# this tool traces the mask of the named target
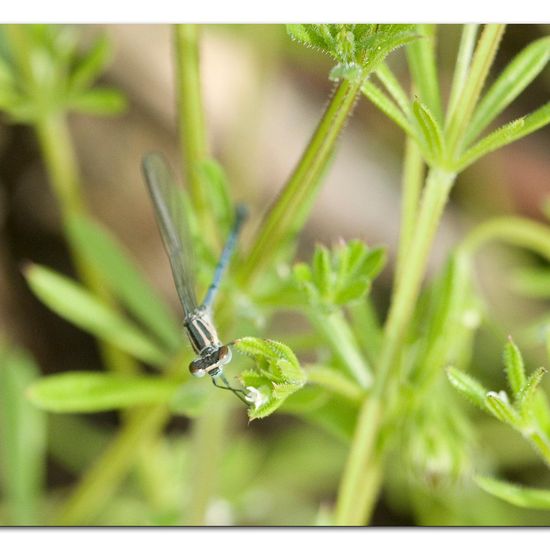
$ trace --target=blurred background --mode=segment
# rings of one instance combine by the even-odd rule
[[[303,151],[335,86],[327,77],[332,64],[327,57],[291,42],[282,25],[206,25],[201,28],[201,66],[205,111],[212,154],[226,169],[234,199],[249,203],[252,215],[242,238],[246,244],[266,208],[280,190]],[[101,81],[122,90],[129,102],[124,114],[111,117],[71,116],[70,126],[91,212],[121,240],[154,286],[179,314],[178,301],[140,170],[141,155],[150,150],[165,151],[172,165],[180,169],[171,29],[168,25],[89,25],[78,27],[84,45],[100,33],[109,36],[114,56]],[[25,125],[0,118],[0,335],[31,353],[43,373],[97,369],[101,361],[93,338],[55,315],[31,295],[20,269],[29,260],[71,275],[75,273],[61,230],[60,215],[50,190],[34,131]],[[220,495],[208,510],[209,523],[309,525],[333,501],[347,445],[289,415],[276,415],[244,426],[228,449]],[[299,257],[308,261],[315,243],[333,244],[341,238],[358,237],[370,244],[387,246],[390,262],[375,287],[375,301],[384,312],[392,276],[392,260],[398,237],[401,161],[404,143],[402,132],[363,97],[358,102],[301,239]],[[441,266],[451,248],[477,221],[508,212],[543,220],[542,206],[550,194],[550,130],[546,128],[490,156],[466,171],[458,181],[431,259],[432,273]],[[479,280],[496,321],[494,330],[480,337],[479,354],[488,378],[501,381],[501,337],[544,312],[548,302],[528,300],[513,292],[510,276],[518,265],[537,260],[492,246],[479,262]],[[46,483],[54,499],[75,481],[78,469],[104,444],[106,434],[119,423],[115,414],[85,415],[91,448],[85,457],[62,439],[72,421],[81,429],[82,418],[49,416],[51,430]],[[499,445],[498,427],[486,442],[508,469],[509,477],[524,481],[549,475],[516,435],[507,433],[507,446]],[[381,525],[408,525],[453,517],[433,495],[423,517],[389,491],[381,497],[373,523]],[[170,523],[172,516],[152,513],[131,490],[114,499],[97,523]],[[548,34],[548,25],[508,25],[495,65],[503,68],[527,43]],[[503,116],[502,123],[522,115],[549,100],[550,73],[547,69]],[[440,35],[439,53],[443,92],[449,86],[461,27],[448,24]],[[542,514],[513,509],[492,499],[493,522],[544,523]],[[167,458],[164,467],[178,479],[186,459],[186,443],[175,443],[173,450],[180,463]],[[398,50],[388,61],[403,83],[407,79],[404,52]],[[169,425],[170,433],[185,434],[189,426],[183,420]],[[242,481],[244,467],[250,480],[236,501],[231,496]]]

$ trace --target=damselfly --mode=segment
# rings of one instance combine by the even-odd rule
[[[163,157],[157,153],[150,153],[143,158],[143,169],[148,189],[154,205],[157,222],[169,260],[178,296],[182,306],[184,315],[183,324],[197,357],[190,363],[189,368],[192,375],[198,378],[208,374],[216,386],[233,392],[242,400],[248,403],[245,390],[230,387],[222,368],[231,361],[232,355],[231,348],[220,341],[212,319],[212,306],[224,272],[227,267],[243,222],[246,217],[246,209],[242,205],[236,207],[234,223],[214,273],[212,282],[202,303],[198,305],[195,292],[193,248],[190,243],[191,236],[184,209],[181,193],[174,181],[169,168]]]

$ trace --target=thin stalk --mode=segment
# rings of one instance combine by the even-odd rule
[[[433,168],[428,175],[423,195],[416,229],[408,255],[403,265],[402,278],[396,283],[394,295],[385,327],[383,346],[374,384],[360,411],[354,436],[339,490],[336,512],[336,524],[341,525],[362,525],[370,515],[375,498],[371,493],[372,485],[365,482],[365,476],[375,479],[379,478],[381,472],[372,472],[382,466],[376,447],[383,415],[383,409],[392,379],[390,375],[401,353],[404,338],[412,316],[425,270],[431,245],[456,174]]]
[[[477,252],[482,246],[493,240],[499,240],[517,246],[531,250],[550,260],[550,230],[547,225],[535,221],[513,216],[506,216],[493,219],[480,225],[469,233],[460,246],[459,252],[468,255],[472,255]]]
[[[453,115],[449,120],[446,132],[447,151],[456,159],[462,145],[462,141],[475,108],[480,94],[492,64],[506,26],[498,23],[485,26],[476,49],[466,83],[464,84],[460,98],[456,105]]]
[[[414,309],[427,263],[430,248],[456,174],[438,169],[431,169],[428,175],[424,191],[416,228],[406,260],[400,273],[401,277],[396,283],[395,290],[385,327],[385,333],[379,368],[381,376],[379,384],[385,384],[385,378],[400,353],[403,340]]]
[[[285,186],[265,217],[256,237],[250,253],[240,273],[240,281],[243,286],[249,285],[256,276],[266,267],[288,237],[292,235],[304,220],[312,204],[320,185],[322,176],[332,156],[336,141],[351,113],[361,88],[362,81],[352,82],[344,80],[338,87],[298,164]]]
[[[193,452],[193,465],[190,471],[189,486],[189,497],[185,525],[197,526],[205,524],[206,516],[211,499],[217,485],[219,466],[219,458],[223,450],[226,436],[228,409],[227,405],[219,400],[219,394],[211,397],[208,412],[195,420],[192,430]]]
[[[371,300],[367,297],[366,301],[348,305],[348,308],[352,322],[351,325],[365,355],[370,362],[374,364],[380,350],[382,339],[382,332],[377,313]]]
[[[34,126],[52,190],[59,206],[63,223],[65,227],[71,215],[85,212],[85,202],[82,195],[79,170],[75,152],[65,116],[61,114],[51,114],[39,120]],[[75,267],[79,277],[92,292],[108,303],[113,303],[110,295],[103,284],[99,275],[82,256],[76,244],[71,241],[70,232],[65,231]],[[137,365],[129,355],[106,343],[99,341],[98,345],[107,369],[117,372],[133,373],[137,371]]]
[[[395,282],[402,280],[402,265],[409,252],[412,240],[414,236],[414,229],[418,215],[418,211],[424,175],[424,164],[422,156],[416,142],[407,136],[406,140],[404,165],[402,181],[402,185],[403,193],[401,205],[401,225],[398,252],[395,269]]]
[[[199,58],[198,26],[193,24],[179,24],[174,27],[176,71],[176,81],[179,137],[185,178],[189,188],[194,209],[201,221],[208,216],[208,199],[197,169],[198,165],[207,158],[208,154],[207,136],[201,90],[201,84]]]
[[[207,191],[202,184],[197,168],[207,158],[208,152],[207,136],[201,90],[199,55],[199,30],[197,25],[183,24],[175,26],[175,48],[179,126],[179,134],[182,156],[185,165],[186,179],[190,187],[194,210],[198,215],[202,231],[206,241],[214,244],[217,231],[208,204]],[[193,476],[191,480],[189,498],[190,508],[186,522],[191,525],[204,525],[206,511],[212,495],[216,487],[216,474],[223,451],[223,439],[221,435],[227,432],[229,425],[227,401],[223,400],[205,415],[195,420],[192,429],[193,461],[191,469]],[[222,320],[220,329],[223,333],[223,327],[226,323]],[[223,316],[222,310],[218,318]]]
[[[337,311],[327,315],[315,314],[309,315],[310,322],[315,326],[317,331],[321,334],[330,347],[335,356],[342,362],[349,372],[357,382],[361,388],[367,388],[371,386],[373,378],[371,369],[367,361],[361,352],[354,335],[349,325],[342,312]]]
[[[169,413],[165,406],[156,406],[136,411],[129,419],[116,437],[112,440],[107,449],[93,466],[89,469],[76,490],[66,502],[58,515],[54,520],[54,525],[79,525],[91,521],[99,509],[109,498],[123,479],[131,465],[137,460],[140,448],[156,435],[169,417]]]
[[[543,459],[547,466],[550,467],[550,442],[544,434],[535,432],[536,433],[528,434],[527,438]]]

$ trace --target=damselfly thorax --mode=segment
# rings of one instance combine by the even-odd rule
[[[221,372],[223,366],[231,361],[232,355],[230,348],[226,345],[223,345],[219,339],[215,328],[211,320],[209,310],[203,307],[200,307],[185,318],[184,325],[193,348],[198,357],[191,362],[189,368],[192,374],[199,377],[208,374],[215,376]]]

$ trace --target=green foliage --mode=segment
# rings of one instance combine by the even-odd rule
[[[0,109],[4,110],[15,122],[34,123],[48,116],[58,114],[69,110],[92,115],[110,115],[119,113],[126,108],[125,97],[119,92],[111,88],[103,87],[91,87],[110,60],[110,49],[108,41],[103,37],[97,38],[86,52],[80,52],[76,30],[70,26],[34,25],[11,25],[2,27],[2,40],[7,46],[0,56]]]
[[[59,315],[101,339],[109,342],[133,356],[150,364],[160,367],[164,365],[168,359],[168,355],[144,333],[130,321],[126,319],[119,313],[92,294],[81,285],[45,267],[37,265],[29,265],[25,270],[25,275],[32,291],[36,294],[38,298]]]
[[[24,271],[32,291],[44,304],[65,319],[138,360],[167,370],[163,376],[144,375],[137,364],[130,374],[75,370],[37,379],[37,369],[25,354],[0,351],[0,406],[2,495],[6,495],[0,521],[38,523],[40,505],[48,512],[62,498],[62,506],[47,521],[64,524],[104,523],[170,525],[193,522],[366,524],[381,489],[398,495],[396,506],[425,524],[479,522],[513,517],[491,494],[519,506],[548,510],[548,491],[518,487],[487,477],[472,478],[488,494],[484,496],[470,481],[472,471],[491,463],[483,449],[474,449],[475,438],[499,423],[472,422],[454,389],[488,414],[517,431],[550,464],[550,406],[541,386],[545,369],[526,374],[530,361],[510,339],[503,356],[509,391],[489,391],[466,369],[478,369],[481,352],[489,357],[490,347],[472,345],[483,320],[491,317],[473,280],[472,250],[487,238],[487,230],[451,254],[444,267],[424,284],[430,252],[445,205],[459,172],[485,155],[548,124],[550,103],[491,132],[486,131],[548,64],[549,39],[538,40],[520,52],[484,91],[504,29],[503,25],[485,25],[476,44],[479,25],[464,26],[447,104],[440,90],[436,25],[287,25],[292,39],[327,53],[337,63],[329,77],[341,81],[287,184],[259,225],[248,252],[241,248],[225,282],[231,289],[217,307],[215,319],[221,337],[236,333],[234,348],[254,362],[235,376],[246,392],[248,419],[266,418],[274,413],[298,417],[279,432],[238,432],[230,406],[244,408],[229,392],[218,392],[208,380],[189,380],[178,352],[182,341],[178,322],[116,239],[79,208],[68,181],[77,181],[68,132],[52,123],[71,111],[102,114],[118,112],[124,103],[120,93],[92,86],[109,60],[108,42],[101,37],[84,53],[72,27],[27,26],[3,29],[0,39],[0,107],[14,120],[39,126],[44,152],[61,198],[66,192],[70,208],[63,208],[64,231],[99,285],[80,284],[42,266],[32,265]],[[408,140],[403,182],[403,223],[393,287],[384,280],[382,300],[372,300],[370,291],[386,260],[384,251],[354,239],[331,248],[317,245],[311,263],[288,264],[346,122],[360,91],[402,129]],[[200,268],[199,286],[205,287],[234,215],[230,184],[220,164],[208,156],[200,97],[196,29],[185,25],[178,27],[176,46],[181,89],[177,90],[184,125],[180,129],[190,193],[182,202]],[[53,415],[49,437],[52,457],[79,478],[70,496],[40,498],[45,433],[43,410],[68,414],[122,410],[116,430],[80,417]],[[526,231],[516,222],[498,230],[512,242],[550,258],[546,228]],[[407,90],[385,62],[388,53],[405,44],[411,85]],[[317,502],[339,486],[335,510],[318,509]],[[191,418],[189,432],[176,422],[163,431],[170,414]],[[290,309],[303,315],[297,332],[284,315]],[[544,279],[537,294],[530,274],[523,278],[523,287],[541,297]],[[285,343],[251,336],[267,329]],[[379,321],[376,305],[392,304]],[[259,323],[280,312],[271,325]],[[229,519],[218,520],[220,507]]]
[[[309,304],[314,307],[325,308],[329,310],[362,300],[370,288],[371,282],[383,268],[385,261],[385,251],[380,248],[370,249],[363,241],[353,240],[336,246],[332,251],[320,245],[316,246],[311,267],[304,263],[294,265],[294,279],[306,294]]]
[[[75,214],[69,219],[68,231],[72,240],[78,247],[83,256],[100,274],[102,279],[109,287],[115,297],[119,299],[122,304],[170,350],[177,350],[181,345],[181,331],[173,314],[146,280],[127,253],[108,231],[86,216]]]
[[[285,400],[289,396],[304,386],[306,382],[306,376],[292,350],[283,344],[272,340],[265,340],[249,337],[235,340],[235,349],[241,353],[253,359],[255,364],[253,368],[241,372],[240,379],[248,394],[247,398],[252,404],[248,412],[250,419],[262,418],[274,412]]]
[[[29,403],[25,396],[26,387],[39,377],[40,372],[32,357],[26,352],[0,340],[0,484],[9,523],[16,525],[34,525],[40,523],[40,501],[43,497],[46,459],[46,420],[44,414]]]
[[[485,390],[475,379],[455,369],[448,369],[449,380],[459,392],[488,413],[519,432],[529,442],[550,468],[550,433],[548,419],[550,415],[550,408],[539,387],[546,370],[542,368],[535,370],[530,376],[526,376],[523,357],[511,338],[504,348],[503,358],[509,386],[511,391],[511,397],[504,391],[497,392]],[[479,476],[476,480],[481,488],[496,496],[519,506],[537,508],[548,508],[549,492],[523,488],[500,481]]]
[[[535,509],[550,510],[550,490],[545,490],[528,488],[484,476],[476,476],[475,481],[485,491],[503,500],[520,507]]]
[[[484,156],[541,128],[550,122],[550,112],[548,103],[526,116],[508,123],[479,140],[479,135],[494,121],[543,70],[549,59],[549,40],[545,38],[535,41],[515,57],[482,97],[481,92],[502,32],[497,28],[487,27],[472,58],[472,26],[465,26],[448,109],[444,114],[441,106],[440,87],[437,78],[435,46],[436,36],[435,25],[419,25],[418,32],[423,38],[407,45],[409,63],[417,89],[418,96],[409,100],[388,67],[383,65],[376,72],[377,77],[387,89],[389,97],[372,82],[364,82],[362,92],[381,110],[404,130],[418,145],[426,162],[431,166],[459,173]]]
[[[28,396],[32,403],[43,410],[60,413],[86,413],[162,403],[169,401],[179,386],[180,382],[155,376],[131,376],[112,373],[88,372],[71,371],[66,373],[44,377],[30,386],[28,390]]]
[[[317,48],[334,59],[338,63],[331,72],[331,78],[335,80],[345,79],[352,80],[361,80],[378,66],[390,52],[417,38],[413,25],[365,24],[290,24],[286,26],[290,37],[306,46]]]

